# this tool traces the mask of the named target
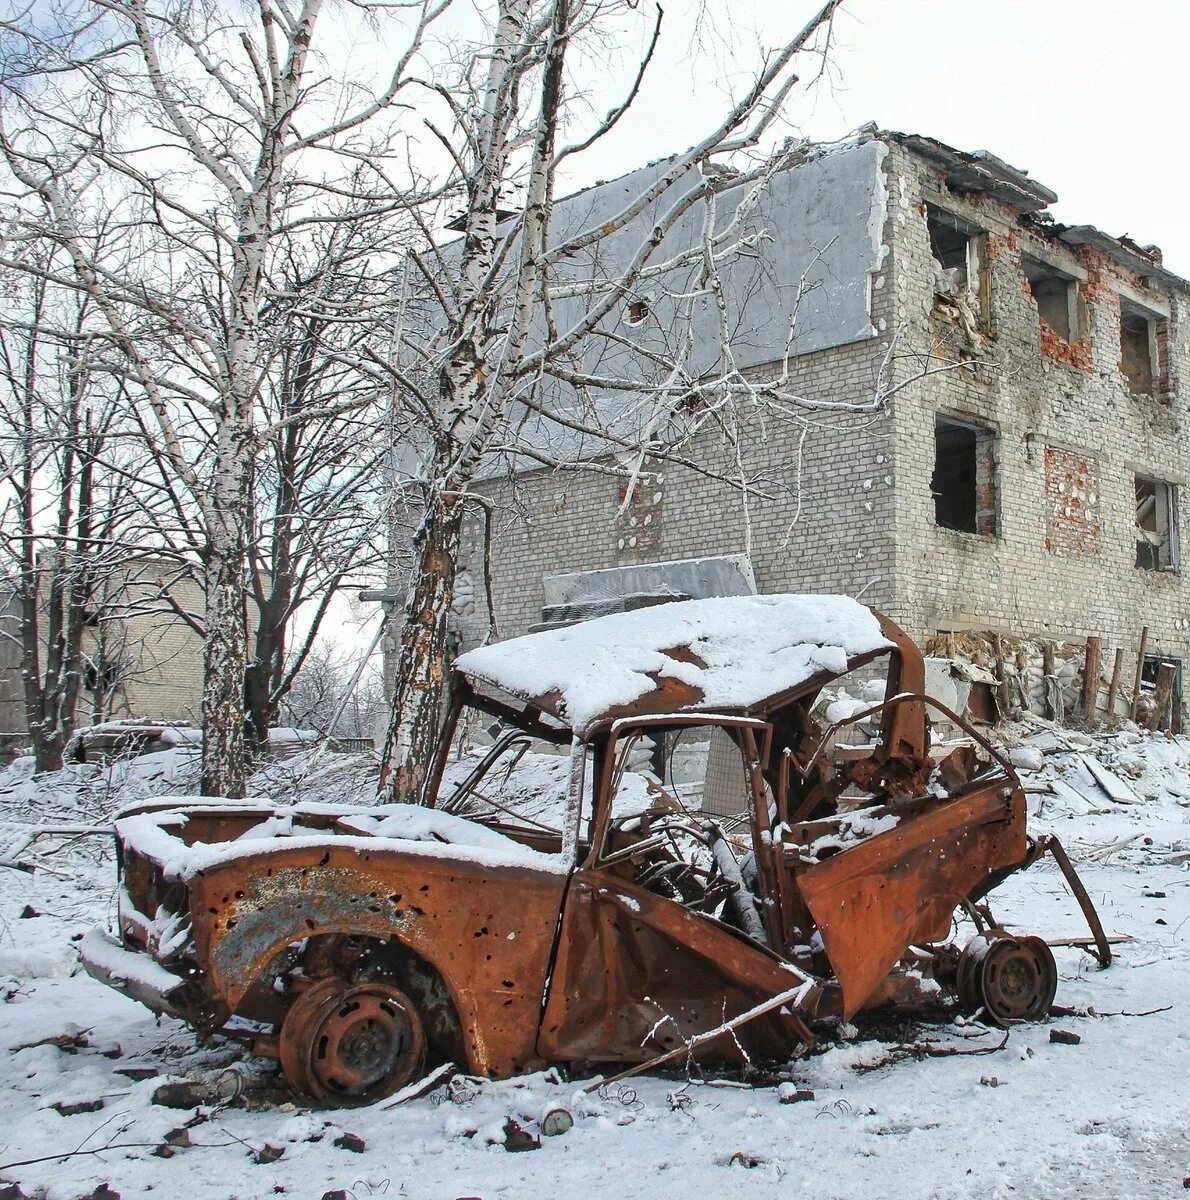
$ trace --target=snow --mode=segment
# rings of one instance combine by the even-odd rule
[[[528,699],[559,695],[554,712],[581,734],[610,712],[636,704],[656,691],[660,680],[673,680],[697,690],[699,708],[743,709],[797,686],[820,672],[843,672],[850,658],[891,646],[870,609],[847,597],[826,595],[767,595],[717,598],[670,603],[626,613],[618,613],[559,629],[549,630],[478,648],[458,657],[455,667],[466,676]],[[698,662],[672,652],[688,647]]]
[[[106,839],[75,840],[38,857],[60,873],[0,871],[0,1018],[0,1178],[43,1200],[79,1200],[105,1181],[126,1200],[183,1195],[189,1200],[249,1200],[277,1194],[312,1200],[339,1189],[352,1198],[554,1200],[560,1195],[685,1200],[692,1195],[818,1200],[878,1195],[884,1200],[1008,1200],[1012,1197],[1149,1200],[1181,1194],[1190,1163],[1190,1007],[1190,739],[1128,733],[1074,740],[1067,731],[1023,732],[1019,744],[1044,747],[1045,766],[1028,779],[1032,831],[1058,833],[1074,859],[1110,934],[1127,935],[1107,972],[1076,948],[1058,946],[1059,1002],[1076,1013],[1010,1029],[1003,1049],[973,1057],[967,1052],[996,1047],[1004,1034],[967,1020],[864,1021],[753,1087],[722,1075],[639,1077],[586,1094],[588,1078],[547,1071],[499,1083],[460,1077],[422,1098],[350,1111],[312,1110],[259,1090],[273,1081],[264,1064],[217,1038],[201,1048],[189,1027],[149,1011],[67,965],[80,938],[114,911],[118,887]],[[993,911],[1009,927],[1057,938],[1085,934],[1081,916],[1052,862],[1045,859],[992,894]],[[96,778],[68,773],[41,788],[41,811],[76,820],[99,816]],[[536,1134],[546,1109],[569,1109],[575,1127],[528,1154],[509,1154],[499,1144],[509,1116]],[[181,1112],[151,1103],[154,1090],[171,1078],[204,1084],[211,1099]],[[1113,803],[1084,764],[1087,754],[1129,783],[1141,803]],[[6,821],[16,824],[27,781],[0,771]],[[51,1105],[99,1100],[105,1108],[63,1117]],[[185,1125],[189,1144],[162,1158],[154,1151]],[[333,1145],[345,1131],[365,1139],[359,1155]],[[260,1165],[252,1156],[268,1143],[285,1151],[278,1161]],[[1078,1033],[1080,1045],[1051,1044],[1051,1028]],[[22,969],[40,954],[55,960],[49,973]],[[97,1151],[12,1167],[3,1164],[78,1151]],[[918,1048],[963,1050],[963,1056],[930,1057]],[[156,1072],[140,1082],[118,1073],[129,1069]],[[814,1099],[782,1104],[800,1089]],[[317,795],[331,786],[321,777],[310,784]]]
[[[79,943],[79,955],[110,979],[118,983],[130,984],[148,991],[164,994],[179,986],[182,981],[147,955],[134,953],[124,949],[116,939],[98,927],[87,932]]]
[[[286,849],[305,849],[312,852],[344,847],[362,855],[384,853],[446,859],[491,867],[519,867],[555,872],[566,869],[559,857],[530,849],[500,833],[464,818],[408,805],[377,806],[357,811],[337,809],[338,825],[345,832],[309,830],[301,825],[301,817],[325,814],[326,806],[301,805],[285,809],[277,808],[234,840],[186,845],[180,836],[188,820],[186,813],[154,811],[117,820],[115,830],[122,841],[160,865],[165,879],[187,881],[199,874],[270,850],[270,843],[283,842]],[[193,817],[222,807],[218,801],[197,797],[170,797],[171,805],[190,810]],[[253,801],[231,801],[232,808],[254,807]]]

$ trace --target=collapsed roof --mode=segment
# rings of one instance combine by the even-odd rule
[[[854,659],[892,648],[872,610],[848,597],[832,595],[770,595],[726,597],[674,602],[640,610],[614,614],[564,628],[547,630],[472,650],[456,659],[455,670],[474,685],[487,685],[524,701],[561,721],[582,737],[615,718],[681,711],[746,712],[799,687],[818,675],[843,673]]]
[[[949,188],[958,193],[986,194],[1007,204],[1020,214],[1022,222],[1041,235],[1059,240],[1071,246],[1090,245],[1125,268],[1184,291],[1189,287],[1186,280],[1163,267],[1159,247],[1139,244],[1127,236],[1112,236],[1090,225],[1067,225],[1055,222],[1045,210],[1058,201],[1058,194],[1030,177],[1028,172],[1014,166],[985,150],[963,151],[924,135],[872,128],[873,136],[896,142],[940,169]]]

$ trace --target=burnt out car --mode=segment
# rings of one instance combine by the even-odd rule
[[[1043,1017],[1055,996],[1056,968],[1044,940],[998,929],[983,897],[1050,848],[1079,896],[1105,966],[1110,954],[1093,910],[1057,843],[1027,836],[1023,788],[1010,765],[954,713],[943,714],[966,736],[932,748],[920,652],[890,620],[845,597],[784,595],[675,602],[474,649],[454,663],[451,707],[432,769],[434,806],[297,806],[171,798],[127,811],[115,823],[122,884],[116,937],[96,929],[82,946],[88,971],[158,1011],[186,1019],[202,1034],[227,1033],[278,1059],[294,1090],[325,1102],[368,1103],[417,1078],[435,1056],[474,1073],[503,1077],[549,1064],[640,1063],[687,1045],[707,1059],[784,1058],[813,1043],[815,1024],[882,1005],[937,1002],[944,991],[1000,1022]],[[882,698],[825,727],[813,713],[822,689],[844,677],[883,681]],[[969,913],[979,932],[963,946],[950,944],[956,909]],[[489,744],[460,758],[455,747],[478,736]],[[757,1009],[727,1035],[705,1036]]]

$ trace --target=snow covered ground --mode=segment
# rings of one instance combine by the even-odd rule
[[[498,1083],[463,1079],[394,1108],[312,1112],[261,1090],[271,1077],[231,1045],[198,1049],[187,1026],[161,1019],[78,972],[73,943],[114,911],[115,871],[103,839],[63,840],[55,853],[30,852],[50,869],[30,875],[0,868],[0,1196],[250,1198],[270,1196],[455,1198],[651,1197],[1164,1197],[1182,1194],[1190,1163],[1190,741],[1122,735],[1087,742],[1079,735],[1021,726],[1009,734],[1029,788],[1034,830],[1057,832],[1075,860],[1111,934],[1128,935],[1107,972],[1078,949],[1058,948],[1059,1004],[1078,1011],[1003,1034],[975,1023],[880,1020],[788,1067],[786,1085],[741,1086],[734,1081],[641,1078],[584,1096],[583,1083],[550,1073]],[[194,766],[182,748],[122,768],[75,767],[52,787],[0,772],[0,842],[31,820],[99,821],[122,796],[178,789]],[[1054,938],[1084,934],[1078,910],[1053,866],[1045,861],[995,893],[993,906],[1006,925]],[[342,798],[365,786],[366,770],[328,755],[303,776],[310,759],[292,760],[257,782],[254,790],[307,799]],[[559,1105],[574,1113],[574,1127],[526,1154],[505,1151],[503,1127],[510,1116],[535,1134],[543,1112]],[[169,1078],[206,1084],[211,1102],[182,1110],[152,1103],[153,1092]],[[1079,1044],[1051,1043],[1052,1029],[1076,1033]],[[796,1089],[813,1092],[813,1099],[782,1103]]]

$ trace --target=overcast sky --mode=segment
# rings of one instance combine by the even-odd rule
[[[1130,5],[1094,0],[846,0],[836,22],[831,77],[808,93],[796,94],[787,112],[792,125],[810,137],[835,138],[871,120],[890,129],[927,134],[963,150],[987,149],[1059,193],[1056,219],[1071,224],[1088,223],[1163,248],[1167,267],[1190,277],[1190,172],[1186,125],[1190,87],[1190,4],[1185,0],[1134,0]],[[579,185],[616,174],[693,143],[723,110],[732,77],[720,38],[707,33],[695,40],[693,15],[700,12],[734,42],[737,68],[784,39],[819,5],[799,0],[672,0],[666,7],[664,47],[625,132],[589,161]],[[592,98],[602,110],[613,101],[611,89]]]

